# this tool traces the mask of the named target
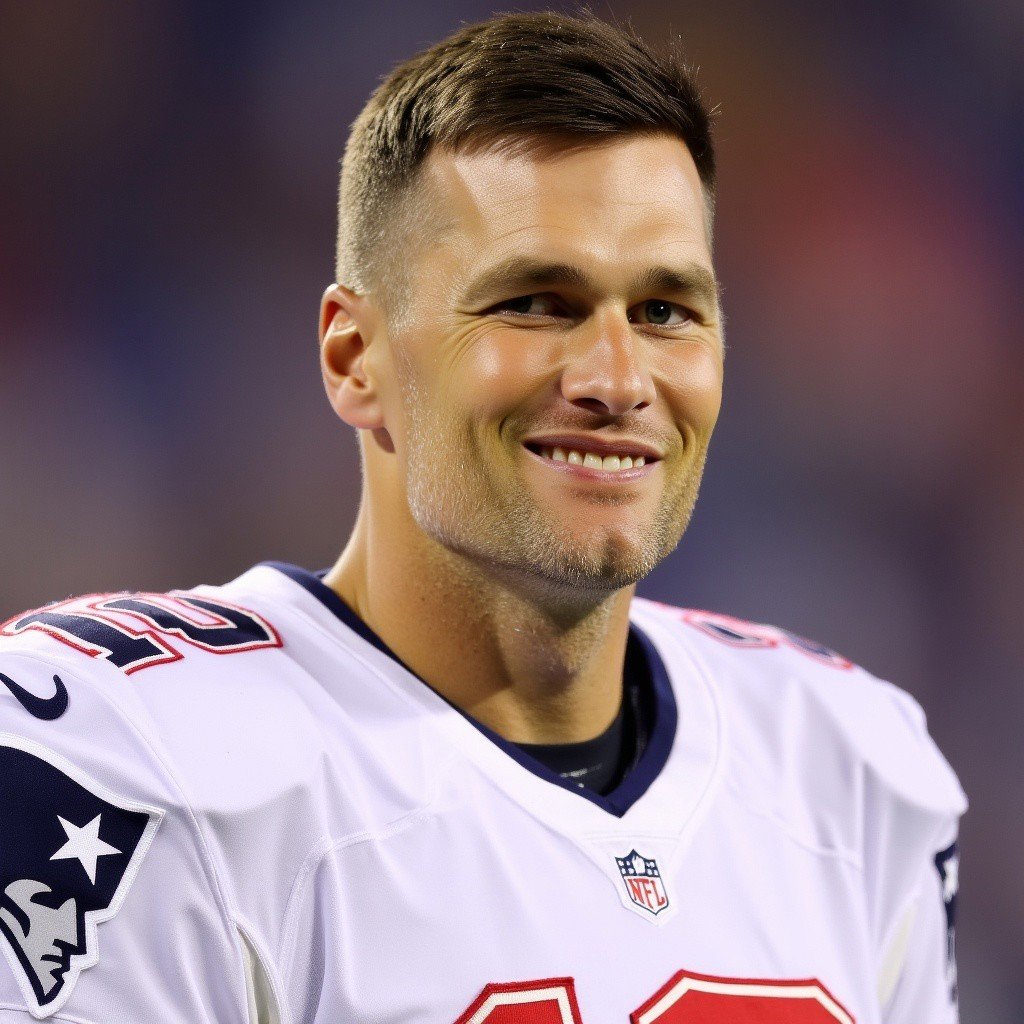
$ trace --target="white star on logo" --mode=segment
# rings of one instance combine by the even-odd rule
[[[123,852],[99,839],[101,815],[98,815],[86,825],[79,827],[57,815],[59,820],[67,836],[67,841],[49,860],[78,859],[87,873],[91,883],[95,884],[97,859],[101,856],[116,854]]]

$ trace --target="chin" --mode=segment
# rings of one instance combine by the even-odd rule
[[[543,561],[548,569],[554,569],[548,576],[559,578],[562,583],[587,589],[615,590],[634,585],[650,573],[665,556],[655,555],[634,543],[623,542],[607,537],[602,540],[596,539],[589,545],[576,543],[573,550],[567,551],[563,549],[555,559]]]

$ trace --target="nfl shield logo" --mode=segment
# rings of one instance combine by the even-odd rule
[[[624,857],[616,857],[616,861],[628,895],[634,904],[655,916],[668,907],[669,899],[655,859],[644,857],[634,849]]]

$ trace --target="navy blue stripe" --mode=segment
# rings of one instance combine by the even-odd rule
[[[523,767],[539,777],[590,801],[616,817],[621,817],[644,794],[663,768],[669,756],[677,727],[677,706],[666,668],[654,644],[634,623],[630,624],[630,641],[639,644],[647,668],[653,700],[653,725],[647,745],[638,764],[610,794],[602,795],[580,787],[571,780],[563,778],[513,743],[505,739],[452,703],[404,663],[372,629],[320,578],[327,570],[315,574],[291,564],[274,561],[259,563],[281,572],[303,587],[347,626],[418,679]]]

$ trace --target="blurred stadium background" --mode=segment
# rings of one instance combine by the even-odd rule
[[[695,520],[679,549],[639,590],[646,596],[779,624],[825,642],[915,694],[973,801],[962,842],[960,957],[964,1024],[1016,1024],[1024,1015],[1024,679],[1021,672],[1024,607],[1024,359],[1020,268],[1024,262],[1024,133],[1022,123],[1024,8],[1012,0],[872,0],[836,5],[799,0],[689,4],[650,0],[594,8],[632,21],[652,41],[679,32],[711,98],[721,104],[717,260],[729,318],[726,399]],[[481,0],[426,5],[407,0],[230,4],[183,2],[118,3],[5,3],[0,19],[0,616],[78,591],[220,583],[261,558],[285,558],[314,568],[332,562],[354,519],[359,486],[355,440],[330,414],[317,377],[315,328],[319,295],[332,276],[336,171],[348,125],[381,75],[396,61],[494,9]]]

